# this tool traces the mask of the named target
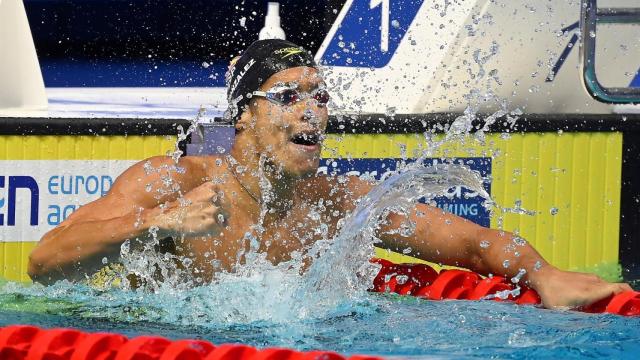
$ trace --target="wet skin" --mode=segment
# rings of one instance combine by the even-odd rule
[[[354,177],[340,179],[316,175],[322,143],[303,139],[321,139],[327,124],[327,109],[309,97],[290,106],[275,104],[263,98],[255,97],[236,125],[237,136],[229,157],[182,157],[177,164],[169,157],[154,157],[133,166],[121,175],[106,196],[82,207],[42,238],[30,257],[29,274],[36,281],[48,283],[61,279],[81,279],[102,267],[102,258],[117,261],[122,243],[128,238],[140,243],[149,242],[151,228],[161,237],[174,238],[176,255],[193,260],[189,268],[194,277],[209,282],[218,271],[233,271],[235,266],[243,264],[243,252],[249,249],[249,237],[258,238],[261,250],[273,264],[288,260],[294,251],[303,252],[318,239],[333,237],[339,229],[339,223],[371,188],[371,184]],[[610,284],[593,275],[562,271],[549,264],[528,244],[518,248],[519,257],[513,249],[513,234],[485,228],[427,205],[418,204],[409,217],[391,214],[378,234],[383,246],[392,250],[413,249],[412,255],[429,261],[465,267],[481,273],[514,277],[521,268],[528,271],[522,280],[538,291],[546,307],[574,307],[588,304],[617,292],[630,289],[627,284]],[[260,88],[263,92],[281,84],[297,84],[299,90],[309,93],[324,85],[316,68],[298,67],[282,71],[269,78]],[[390,233],[408,219],[417,225],[414,234],[405,237]],[[488,248],[479,245],[484,239],[492,244]],[[325,232],[314,231],[323,224],[327,225]],[[507,270],[501,265],[508,259],[511,265]],[[271,189],[265,187],[261,178],[267,179]]]

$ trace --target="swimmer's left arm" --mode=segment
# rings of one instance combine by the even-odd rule
[[[482,274],[491,274],[503,276],[510,278],[514,277],[524,270],[524,274],[519,277],[527,282],[534,272],[550,266],[525,240],[510,233],[486,228],[435,207],[422,204],[418,204],[409,217],[396,214],[389,215],[388,222],[379,235],[383,242],[382,246],[394,251],[407,253],[410,249],[409,255],[440,264],[466,268]],[[404,236],[396,230],[409,227],[413,228],[412,232],[405,233],[409,236]]]
[[[482,274],[493,274],[520,281],[538,292],[545,307],[552,308],[575,308],[588,305],[613,294],[632,289],[625,283],[609,283],[592,274],[563,271],[546,262],[538,252],[523,238],[508,232],[483,227],[465,219],[428,205],[419,204],[408,218],[400,215],[390,215],[389,226],[380,234],[384,247],[400,252],[409,247],[413,256],[432,262],[463,267]],[[404,226],[416,226],[411,235],[404,237],[389,229],[398,229]]]
[[[379,230],[378,235],[382,242],[378,246],[402,253],[409,252],[409,255],[431,262],[447,265],[463,267],[485,275],[491,274],[503,276],[509,279],[515,278],[537,291],[546,307],[566,307],[573,308],[587,305],[616,293],[632,289],[626,284],[618,284],[605,282],[596,275],[565,271],[561,270],[546,262],[543,258],[525,239],[508,232],[486,228],[435,207],[419,203],[408,217],[396,214],[389,215],[387,224]],[[364,196],[373,186],[354,178],[349,185],[357,197]],[[404,228],[413,230],[407,232],[399,230]]]

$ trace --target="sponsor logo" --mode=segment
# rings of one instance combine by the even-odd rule
[[[7,184],[7,201],[6,212],[2,213],[5,203],[5,198],[0,196],[0,226],[16,226],[16,206],[18,199],[19,190],[25,190],[20,192],[20,196],[26,196],[29,204],[29,211],[26,215],[26,219],[30,226],[38,226],[39,204],[39,187],[35,179],[30,176],[0,176],[0,188],[4,188]],[[6,214],[6,223],[5,221]]]
[[[274,51],[274,54],[279,55],[284,59],[296,54],[299,54],[304,52],[303,50],[297,47],[289,47],[280,49]]]
[[[41,190],[49,201],[43,207],[45,211],[45,222],[49,225],[57,225],[65,219],[82,204],[65,203],[77,195],[93,197],[102,196],[106,194],[113,183],[113,178],[108,175],[52,175],[43,183],[39,184],[34,177],[27,175],[18,175],[16,176],[0,176],[0,189],[7,187],[6,195],[0,195],[0,226],[22,226],[27,224],[31,226],[37,226],[41,223],[40,216]],[[22,209],[18,214],[18,223],[16,222],[17,204],[22,205]],[[6,211],[2,211],[6,204]]]
[[[106,194],[111,188],[117,176],[136,161],[130,160],[0,160],[0,230],[0,241],[37,241],[48,231],[62,222],[81,206]]]

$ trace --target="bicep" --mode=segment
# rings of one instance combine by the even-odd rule
[[[94,221],[106,220],[126,215],[138,208],[142,208],[142,207],[123,196],[115,193],[111,193],[81,206],[67,217],[59,226],[66,226],[72,223]]]
[[[412,255],[425,260],[449,265],[464,266],[470,266],[476,261],[475,257],[478,234],[482,227],[470,221],[432,206],[418,203],[408,217],[396,214],[391,214],[388,219],[388,227],[397,229],[411,225],[414,229],[408,236],[402,236],[396,232],[392,236],[383,236],[383,242],[392,250],[404,250],[392,248],[400,246],[411,247]]]
[[[385,222],[378,231],[378,235],[382,242],[381,246],[393,251],[405,253],[410,250],[409,255],[425,260],[443,264],[467,267],[473,267],[478,260],[477,254],[478,238],[484,228],[470,221],[432,206],[418,203],[407,216],[394,213],[389,214]],[[365,196],[373,187],[371,183],[352,177],[349,181],[349,188],[357,198]],[[402,231],[407,228],[413,231]]]
[[[123,216],[129,214],[134,211],[139,211],[157,206],[160,202],[166,200],[153,195],[159,193],[168,194],[160,189],[162,182],[162,174],[153,172],[151,174],[146,168],[153,166],[159,167],[159,163],[163,162],[163,158],[150,158],[135,164],[121,174],[115,181],[107,194],[93,201],[81,206],[59,225],[65,226],[75,222],[97,221],[106,220]]]

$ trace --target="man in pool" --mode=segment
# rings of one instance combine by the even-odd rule
[[[355,208],[357,201],[369,192],[373,185],[354,176],[340,181],[333,177],[316,175],[324,132],[328,118],[326,105],[329,97],[320,73],[308,51],[281,39],[254,42],[230,68],[227,76],[230,110],[228,115],[234,120],[237,135],[229,156],[188,156],[180,158],[177,164],[171,157],[161,156],[151,158],[132,166],[119,177],[107,195],[80,208],[57,227],[44,235],[30,256],[29,274],[36,282],[49,283],[62,279],[77,280],[91,275],[104,266],[104,258],[117,262],[123,242],[130,238],[149,242],[153,237],[174,239],[176,256],[190,259],[189,269],[196,277],[207,281],[220,271],[233,271],[242,261],[251,238],[258,239],[259,249],[273,263],[288,261],[294,252],[303,252],[317,240],[337,234],[343,217]],[[579,307],[631,288],[626,284],[608,283],[594,275],[560,270],[549,264],[528,244],[523,244],[510,233],[489,229],[425,204],[418,204],[408,217],[416,226],[411,236],[392,231],[407,221],[407,216],[391,214],[378,233],[382,247],[398,251],[411,247],[414,256],[433,262],[464,267],[480,273],[515,277],[522,268],[527,271],[521,280],[539,292],[545,307]],[[325,223],[327,232],[316,231]]]

